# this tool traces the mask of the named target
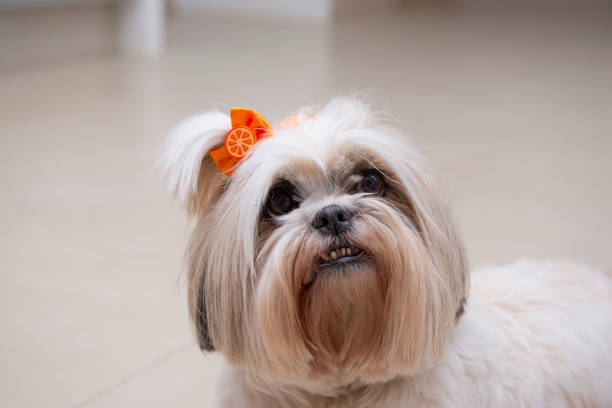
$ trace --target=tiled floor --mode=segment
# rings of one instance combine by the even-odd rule
[[[611,12],[558,14],[542,13],[475,13],[455,9],[369,16],[342,21],[330,28],[252,23],[233,23],[183,18],[170,24],[169,52],[159,59],[131,59],[111,56],[24,67],[0,74],[0,318],[2,322],[0,356],[0,405],[8,407],[153,407],[206,406],[215,390],[214,380],[221,366],[219,356],[203,357],[195,348],[187,320],[184,291],[179,271],[188,226],[182,213],[162,189],[155,162],[164,135],[175,121],[209,107],[249,106],[273,118],[281,118],[302,104],[326,101],[330,96],[365,91],[375,106],[390,112],[427,152],[451,185],[472,265],[507,262],[520,257],[573,259],[611,269],[612,209],[612,16]]]

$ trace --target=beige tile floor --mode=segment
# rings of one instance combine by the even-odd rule
[[[215,379],[221,366],[219,356],[202,357],[191,340],[179,270],[188,228],[182,212],[163,191],[154,163],[163,137],[174,121],[209,107],[249,106],[278,119],[304,103],[324,102],[332,95],[366,91],[377,108],[388,110],[428,153],[453,190],[472,265],[507,262],[520,257],[573,259],[603,268],[612,268],[612,186],[612,16],[611,12],[555,14],[545,13],[479,13],[447,9],[365,16],[342,21],[330,28],[261,22],[223,22],[184,17],[170,24],[169,51],[160,59],[134,59],[104,55],[0,72],[0,282],[0,407],[156,407],[207,406],[215,391]]]

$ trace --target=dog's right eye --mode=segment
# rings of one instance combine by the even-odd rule
[[[279,216],[290,212],[299,206],[299,201],[294,188],[290,185],[284,184],[273,189],[269,194],[266,207],[266,211],[269,216]]]

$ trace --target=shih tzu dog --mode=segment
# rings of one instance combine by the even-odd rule
[[[399,132],[382,124],[362,101],[339,97],[317,112],[305,110],[273,127],[260,114],[246,108],[233,108],[230,116],[216,111],[193,117],[178,125],[168,138],[163,157],[168,183],[194,220],[192,237],[187,251],[190,313],[201,350],[222,352],[229,365],[218,387],[217,407],[612,407],[612,280],[601,272],[565,263],[519,262],[510,266],[476,271],[470,280],[465,254],[443,187],[417,149]]]

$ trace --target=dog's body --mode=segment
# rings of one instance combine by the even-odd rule
[[[612,407],[612,284],[609,278],[596,271],[570,264],[522,261],[502,268],[488,268],[475,271],[472,277],[472,290],[465,314],[457,325],[445,354],[438,364],[429,371],[414,376],[400,377],[384,383],[363,386],[355,385],[337,389],[329,398],[293,388],[285,389],[282,385],[261,383],[239,368],[228,368],[220,383],[217,407],[349,407],[353,408],[440,407],[452,408],[497,407]],[[289,404],[284,393],[296,394]]]
[[[217,406],[224,407],[603,407],[612,405],[612,306],[612,279],[592,270],[566,264],[522,262],[509,267],[477,271],[471,283],[460,235],[455,227],[445,191],[417,149],[402,134],[381,125],[365,104],[341,97],[314,114],[273,131],[260,115],[242,109],[232,111],[232,119],[217,111],[186,120],[170,135],[164,158],[169,184],[196,220],[188,253],[190,311],[201,349],[221,351],[232,367],[221,381]],[[235,134],[247,134],[254,143],[243,157],[229,157]]]

